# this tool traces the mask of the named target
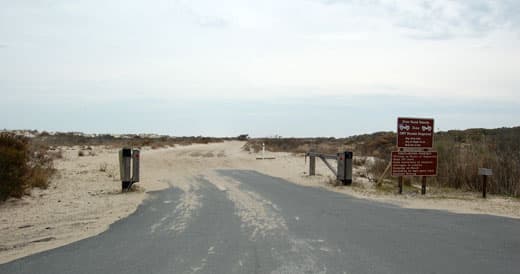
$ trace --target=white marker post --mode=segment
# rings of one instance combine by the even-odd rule
[[[265,154],[265,143],[262,143],[262,151],[261,156],[259,155],[257,155],[256,159],[258,160],[275,159],[275,157],[269,156],[266,157]]]

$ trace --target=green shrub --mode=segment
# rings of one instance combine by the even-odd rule
[[[4,201],[9,197],[19,197],[23,196],[26,190],[33,187],[47,188],[50,176],[53,174],[54,170],[52,166],[52,159],[46,155],[46,150],[32,151],[29,142],[27,138],[15,135],[11,133],[0,133],[0,201]]]
[[[22,196],[26,187],[26,181],[29,169],[27,164],[29,159],[28,146],[27,139],[17,137],[12,134],[2,133],[0,135],[0,200],[5,200],[8,196],[20,197]]]

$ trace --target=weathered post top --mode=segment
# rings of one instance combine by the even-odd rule
[[[487,176],[492,176],[493,174],[492,169],[484,168],[479,168],[478,173],[478,175]]]

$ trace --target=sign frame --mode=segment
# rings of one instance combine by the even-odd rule
[[[397,117],[397,128],[396,145],[399,150],[416,150],[433,149],[434,143],[434,139],[435,127],[434,129],[435,122],[435,118],[429,118],[407,117]],[[415,146],[406,146],[406,137],[401,137],[400,139],[401,133],[407,127],[402,124],[401,120],[419,121],[419,125],[423,121],[428,121],[428,127],[431,127],[431,136],[425,137],[418,137],[420,142],[425,142],[428,144],[425,146],[421,145]],[[411,123],[408,123],[408,128],[406,132],[410,131],[409,124]],[[417,132],[416,130],[412,132]]]
[[[478,171],[478,175],[485,176],[492,176],[493,174],[493,173],[492,169],[486,168],[479,168]]]
[[[391,155],[391,177],[411,177],[420,176],[429,177],[433,177],[437,176],[438,170],[438,153],[435,151],[393,151]],[[408,172],[408,170],[404,172],[399,172],[395,171],[395,165],[398,165],[394,159],[398,158],[393,155],[402,155],[402,157],[410,157],[414,159],[413,164],[418,166],[414,172]],[[433,162],[429,165],[434,165],[434,172],[419,172],[421,171],[420,167],[424,167],[422,166],[426,165],[416,161],[416,159],[421,157],[422,153],[426,156],[434,157]],[[409,165],[406,167],[408,168],[411,166]],[[409,160],[412,161],[412,159]]]

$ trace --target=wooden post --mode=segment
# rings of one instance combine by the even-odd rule
[[[487,176],[485,175],[483,175],[483,198],[486,198],[486,194],[487,182]]]
[[[309,168],[309,174],[310,176],[314,176],[315,174],[316,158],[316,157],[311,155],[310,157]]]
[[[486,198],[487,184],[487,178],[488,176],[492,176],[493,173],[491,169],[485,168],[479,168],[478,173],[478,175],[482,175],[483,177],[483,198]]]
[[[426,193],[426,176],[422,176],[422,182],[421,191],[421,195],[425,195]]]
[[[398,179],[398,189],[399,187],[398,192],[400,194],[402,194],[403,190],[403,176],[399,176]]]
[[[376,182],[377,187],[378,186],[382,186],[383,181],[387,173],[391,166],[391,160],[385,169],[383,173]]]

